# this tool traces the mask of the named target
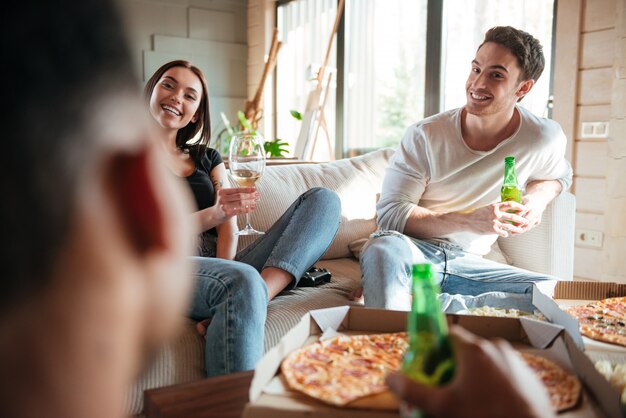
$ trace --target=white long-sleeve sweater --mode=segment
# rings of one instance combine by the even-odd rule
[[[461,135],[461,108],[450,110],[428,118],[408,128],[387,169],[382,188],[381,198],[377,206],[379,228],[403,232],[408,218],[415,205],[437,212],[452,212],[470,210],[500,201],[500,189],[503,181],[504,158],[510,155],[515,157],[518,182],[523,186],[534,180],[559,180],[564,191],[570,187],[572,179],[572,168],[564,156],[567,139],[558,123],[548,119],[537,117],[521,106],[517,106],[520,116],[520,125],[514,134],[489,151],[477,151],[468,147]],[[431,238],[445,240],[462,247],[465,251],[482,255],[486,254],[497,237],[497,234],[481,235],[469,232],[456,232]]]

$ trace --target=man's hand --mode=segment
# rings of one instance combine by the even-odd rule
[[[544,181],[536,181],[530,182],[526,188],[526,192],[522,199],[524,209],[519,212],[519,215],[524,217],[528,222],[524,229],[525,232],[533,228],[541,223],[543,213],[549,204],[561,191],[561,183],[555,180],[548,180]]]
[[[525,232],[528,226],[528,220],[520,214],[526,208],[517,202],[511,201],[506,202],[500,202],[485,206],[465,214],[470,218],[468,224],[472,231],[477,233],[490,234],[494,233],[504,237]]]
[[[491,342],[476,336],[457,326],[450,329],[454,345],[456,367],[455,375],[449,384],[439,387],[430,387],[416,383],[399,373],[390,374],[385,381],[393,392],[410,405],[417,407],[428,416],[452,418],[456,417],[469,418],[474,417],[487,418],[496,417],[523,418],[554,417],[546,390],[508,343],[502,340]]]
[[[528,223],[525,229],[525,232],[531,229],[540,224],[542,219],[542,215],[546,208],[544,204],[534,200],[524,197],[522,201],[524,208],[523,210],[519,212],[519,215],[524,217],[528,222]]]

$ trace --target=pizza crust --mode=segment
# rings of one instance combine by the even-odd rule
[[[581,395],[582,387],[581,383],[577,376],[567,372],[557,364],[543,357],[524,352],[521,352],[521,356],[537,377],[543,384],[548,393],[552,407],[555,412],[562,412],[573,408],[577,405]]]

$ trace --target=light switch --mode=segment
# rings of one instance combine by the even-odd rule
[[[581,129],[581,138],[608,138],[609,132],[609,121],[599,121],[597,122],[583,122]]]

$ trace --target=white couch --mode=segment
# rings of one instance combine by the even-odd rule
[[[349,300],[349,294],[360,285],[360,271],[358,261],[352,253],[376,228],[376,216],[375,205],[380,192],[384,172],[393,151],[385,148],[363,156],[320,164],[304,164],[273,166],[268,167],[258,187],[262,197],[257,210],[252,216],[254,226],[262,230],[267,229],[300,194],[312,187],[321,186],[337,191],[342,203],[342,223],[334,242],[317,265],[329,269],[333,274],[331,283],[315,288],[298,288],[280,295],[269,303],[265,337],[265,351],[271,348],[309,310],[355,303]],[[503,253],[498,253],[497,248],[487,257],[502,261],[506,260],[516,266],[556,276],[571,281],[573,265],[575,199],[570,193],[562,193],[545,212],[541,225],[526,234],[498,241]],[[201,379],[204,375],[203,339],[197,333],[193,322],[189,320],[179,338],[162,348],[152,363],[129,393],[128,413],[140,414],[143,404],[143,390]],[[241,248],[250,243],[245,237],[240,243]]]

